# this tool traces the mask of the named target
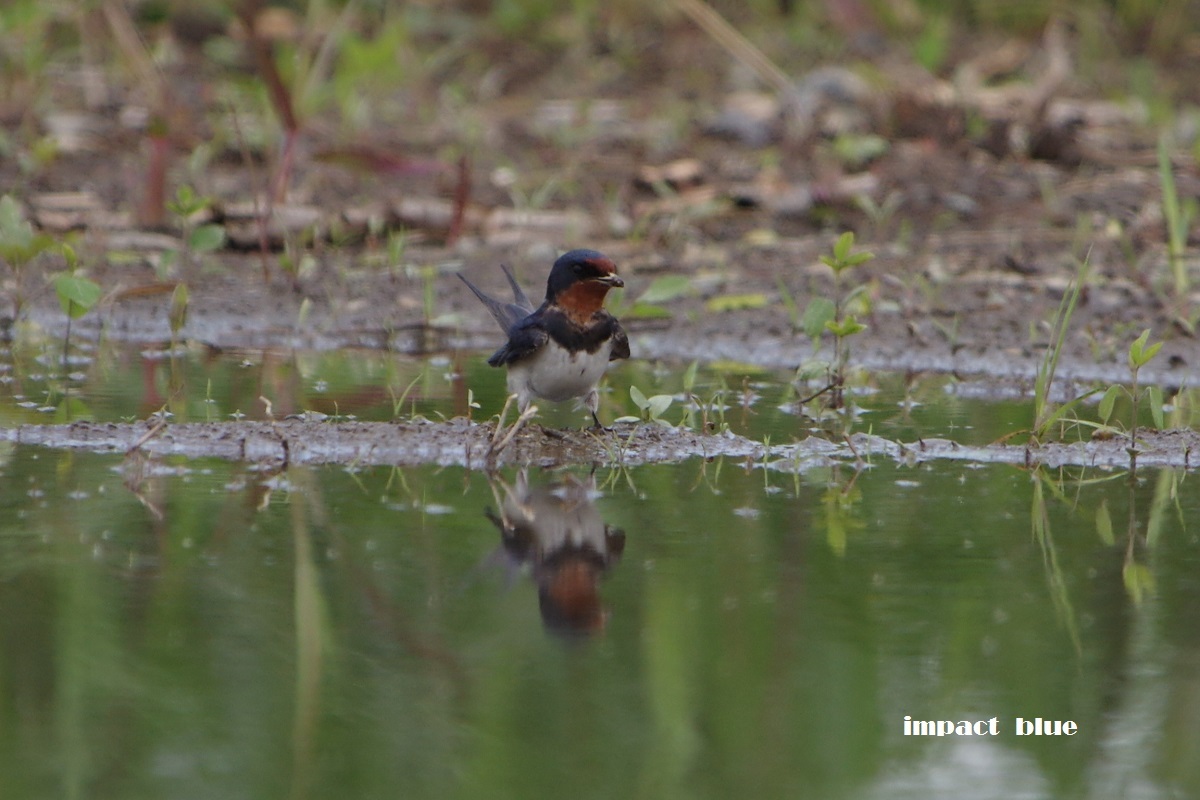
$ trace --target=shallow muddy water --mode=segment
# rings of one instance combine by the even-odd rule
[[[1028,386],[885,374],[856,381],[850,427],[864,458],[785,456],[671,458],[671,464],[484,471],[453,465],[378,466],[358,457],[323,466],[168,455],[147,448],[128,456],[0,441],[0,681],[9,700],[0,705],[0,794],[6,797],[80,796],[511,797],[562,796],[923,798],[969,784],[985,797],[1180,797],[1200,793],[1194,683],[1200,648],[1193,623],[1200,608],[1200,493],[1186,469],[1020,468],[975,457],[927,462],[871,454],[862,433],[899,442],[939,436],[969,451],[1029,425]],[[175,351],[82,346],[62,377],[60,345],[24,343],[0,361],[0,414],[6,428],[91,419],[92,431],[166,410],[174,424],[305,418],[368,421],[488,416],[503,402],[503,376],[475,355],[414,359],[378,352]],[[734,434],[758,448],[839,435],[797,411],[791,375],[727,363],[673,370],[637,362],[615,368],[600,413],[608,420],[636,412],[628,388],[675,397],[663,419]],[[549,428],[583,425],[581,413],[558,407],[541,417]],[[439,436],[467,436],[447,422]]]
[[[7,427],[80,421],[112,422],[142,419],[165,410],[173,423],[277,419],[307,412],[311,419],[393,421],[418,415],[434,420],[468,416],[482,421],[496,414],[504,403],[504,371],[488,367],[479,353],[418,358],[371,350],[316,351],[176,349],[83,343],[73,354],[64,374],[61,342],[47,340],[0,351],[0,419]],[[752,439],[785,442],[835,427],[806,416],[796,402],[823,386],[820,380],[796,382],[794,371],[769,370],[735,362],[697,363],[693,379],[687,378],[687,364],[654,365],[639,361],[614,364],[605,383],[600,414],[606,422],[640,413],[630,396],[631,385],[647,396],[666,393],[675,399],[661,418],[664,422],[714,430],[726,429]],[[1019,381],[961,381],[949,375],[863,374],[856,376],[848,398],[860,411],[837,425],[838,432],[872,433],[896,439],[942,436],[980,446],[1029,425],[1028,386]],[[543,407],[538,419],[548,427],[580,428],[591,423],[588,414],[567,403]]]
[[[1200,599],[1197,484],[1178,473],[1035,472],[955,463],[809,471],[792,477],[717,461],[621,470],[503,471],[494,479],[459,468],[293,468],[279,474],[218,460],[152,462],[8,445],[0,467],[0,673],[8,700],[1,705],[0,791],[6,797],[67,796],[527,797],[572,794],[600,797],[929,797],[946,787],[974,785],[984,797],[1174,797],[1200,792],[1195,679],[1200,647],[1193,622]],[[973,723],[972,735],[904,736],[905,719]],[[1072,736],[1016,735],[1018,721],[1072,722]]]

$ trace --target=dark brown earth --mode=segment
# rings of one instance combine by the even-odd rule
[[[1062,381],[1127,381],[1126,349],[1145,327],[1166,344],[1141,379],[1171,389],[1200,383],[1200,349],[1192,332],[1200,316],[1200,293],[1194,284],[1176,291],[1168,264],[1162,194],[1146,101],[1102,99],[1102,87],[1074,72],[1072,38],[1052,29],[1040,40],[981,39],[945,78],[930,76],[889,47],[855,69],[815,64],[795,68],[787,91],[765,90],[695,28],[680,23],[633,72],[570,51],[562,64],[520,50],[499,72],[498,85],[450,103],[431,79],[394,93],[394,125],[351,132],[316,118],[305,120],[287,194],[260,229],[255,203],[276,165],[276,152],[218,139],[199,169],[186,162],[211,127],[174,140],[168,189],[188,182],[214,203],[187,223],[223,225],[229,243],[220,253],[182,254],[164,267],[163,253],[184,250],[178,219],[157,230],[137,222],[147,174],[144,96],[134,87],[110,86],[107,104],[89,106],[79,89],[87,77],[78,69],[59,72],[58,104],[33,119],[57,145],[57,156],[31,174],[0,163],[0,177],[42,231],[73,239],[85,270],[106,292],[98,310],[73,324],[73,335],[145,341],[167,341],[170,292],[182,281],[191,290],[185,337],[217,347],[385,348],[414,353],[494,346],[496,333],[453,272],[499,290],[499,263],[510,263],[528,287],[539,287],[556,252],[581,245],[602,250],[617,262],[629,286],[618,304],[638,358],[675,362],[727,360],[794,369],[813,352],[786,303],[836,295],[830,270],[818,261],[841,232],[850,229],[877,258],[850,272],[842,289],[864,285],[866,332],[853,339],[852,363],[871,370],[950,372],[1000,383],[1031,381],[1050,337],[1050,321],[1083,258],[1091,275],[1065,342]],[[63,265],[50,254],[21,273],[5,270],[0,311],[62,334],[66,324],[46,276]],[[393,167],[399,157],[449,165],[466,155],[470,190],[461,232],[451,232],[457,172]],[[657,278],[688,276],[689,291],[656,304],[654,317],[634,303]],[[1184,201],[1200,199],[1200,174],[1181,148],[1172,151],[1177,192]],[[566,440],[562,458],[589,460],[613,443]],[[220,108],[202,103],[208,73],[199,72],[187,97],[211,123]],[[702,438],[671,451],[701,454],[714,443]],[[1200,280],[1193,248],[1184,263],[1192,284]],[[872,141],[881,149],[865,157],[847,152]],[[244,443],[260,434],[248,429],[227,434]],[[271,129],[270,116],[240,122]],[[1176,139],[1189,135],[1180,116]]]

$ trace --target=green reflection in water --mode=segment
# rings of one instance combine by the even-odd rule
[[[67,376],[60,365],[61,342],[28,338],[0,352],[0,425],[39,424],[87,419],[106,421],[141,419],[165,409],[174,422],[266,419],[265,397],[275,418],[306,412],[384,422],[417,414],[433,419],[467,416],[484,420],[498,413],[505,399],[504,372],[487,366],[481,353],[454,353],[421,359],[379,351],[296,352],[277,350],[214,351],[198,346],[168,353],[159,349],[82,343]],[[669,394],[675,400],[662,419],[672,424],[727,426],[737,434],[780,443],[804,438],[820,428],[796,408],[798,392],[792,371],[768,371],[737,365],[700,366],[690,392],[685,390],[683,369],[663,369],[647,361],[615,364],[603,386],[601,416],[607,421],[638,412],[629,395],[631,385],[648,395]],[[862,410],[842,432],[867,431],[910,442],[919,437],[948,436],[966,444],[985,444],[1028,425],[1028,401],[987,402],[969,397],[971,391],[947,376],[912,377],[860,375],[849,389],[849,399]],[[567,404],[544,404],[538,420],[551,427],[590,425],[587,414]]]
[[[949,464],[776,475],[730,463],[690,463],[614,473],[507,473],[498,481],[457,469],[297,469],[274,475],[222,462],[126,462],[110,457],[9,446],[0,456],[0,793],[7,797],[551,797],[928,797],[940,786],[987,786],[991,796],[1078,797],[1120,795],[1122,786],[1185,797],[1200,793],[1197,674],[1200,547],[1186,524],[1200,507],[1196,483],[1172,474],[1037,473]],[[920,720],[1000,719],[999,737],[903,737],[905,714]],[[1017,717],[1075,721],[1074,737],[1017,737]],[[1131,563],[1145,569],[1135,588],[1128,578]]]

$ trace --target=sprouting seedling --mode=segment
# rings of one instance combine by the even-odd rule
[[[176,218],[181,230],[183,243],[182,250],[178,253],[173,252],[161,262],[161,269],[169,268],[173,258],[179,257],[188,262],[194,254],[216,251],[225,245],[226,233],[223,226],[215,223],[195,224],[195,216],[210,207],[213,199],[197,194],[191,186],[185,184],[179,187],[174,198],[168,202],[168,209]]]
[[[685,401],[684,414],[679,425],[690,428],[694,423],[695,409],[697,405],[694,393],[699,362],[694,360],[684,373],[682,380],[682,388]]]
[[[1138,408],[1141,392],[1138,385],[1140,369],[1152,360],[1162,347],[1163,342],[1149,343],[1150,329],[1145,329],[1138,338],[1131,343],[1128,353],[1128,360],[1131,377],[1131,387],[1127,390],[1117,383],[1109,387],[1100,401],[1098,411],[1102,420],[1106,423],[1111,417],[1116,399],[1123,392],[1127,391],[1132,404],[1131,421],[1129,432],[1130,448],[1134,447],[1138,420]],[[1156,428],[1160,429],[1164,427],[1162,391],[1159,386],[1151,386],[1146,389],[1147,398],[1150,404],[1152,417]]]
[[[22,303],[21,284],[21,272],[23,267],[35,258],[53,247],[55,240],[44,234],[35,233],[32,224],[26,220],[18,202],[9,195],[4,195],[0,200],[0,259],[12,265],[15,273],[17,289],[15,293],[16,310],[19,315]]]
[[[1080,264],[1075,278],[1060,302],[1052,324],[1052,338],[1039,365],[1034,385],[1034,418],[1033,435],[1038,438],[1044,436],[1056,422],[1064,417],[1070,410],[1093,392],[1088,392],[1055,409],[1050,402],[1050,391],[1064,346],[1067,330],[1090,270],[1090,253]]]
[[[67,245],[62,245],[61,249],[67,261],[68,271],[57,276],[54,281],[55,290],[62,308],[67,317],[68,322],[64,345],[62,362],[65,369],[67,362],[72,320],[85,316],[95,305],[101,297],[101,287],[86,277],[75,274],[77,259],[73,249]]]
[[[854,233],[849,231],[842,234],[834,245],[830,256],[822,255],[820,260],[832,269],[834,274],[834,298],[814,297],[806,308],[801,320],[804,331],[815,344],[826,330],[834,335],[835,343],[834,359],[829,371],[828,387],[820,392],[831,391],[830,407],[839,408],[843,405],[843,391],[849,355],[848,338],[866,330],[866,326],[857,320],[855,315],[846,313],[849,306],[867,290],[866,284],[857,285],[843,296],[842,291],[843,276],[845,272],[874,258],[874,254],[866,251],[854,252]]]
[[[640,417],[629,416],[618,418],[615,422],[634,422],[643,421],[654,422],[670,428],[670,424],[661,416],[668,410],[674,399],[671,395],[661,394],[647,397],[636,386],[630,385],[630,398],[642,413]]]
[[[405,403],[416,384],[426,376],[422,369],[403,390],[397,397],[394,387],[389,386],[388,390],[391,395],[393,403],[393,417],[399,417]],[[415,416],[415,399],[414,403],[412,416]]]
[[[1194,199],[1187,204],[1181,203],[1176,186],[1165,133],[1159,140],[1157,154],[1164,215],[1167,227],[1168,260],[1173,279],[1173,286],[1176,297],[1185,297],[1190,288],[1187,266],[1184,260],[1184,256],[1190,224],[1196,213],[1196,205]]]

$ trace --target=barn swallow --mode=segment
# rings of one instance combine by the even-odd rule
[[[597,411],[599,403],[598,384],[610,361],[630,357],[629,341],[618,320],[602,307],[608,290],[625,285],[611,260],[595,250],[575,249],[561,256],[554,264],[548,277],[545,301],[535,310],[507,266],[503,267],[515,300],[509,304],[487,295],[462,274],[458,275],[481,301],[509,338],[487,361],[492,367],[507,367],[507,385],[509,393],[516,396],[519,410],[524,417],[535,398],[558,402],[579,398],[591,413],[596,427],[600,427]]]

